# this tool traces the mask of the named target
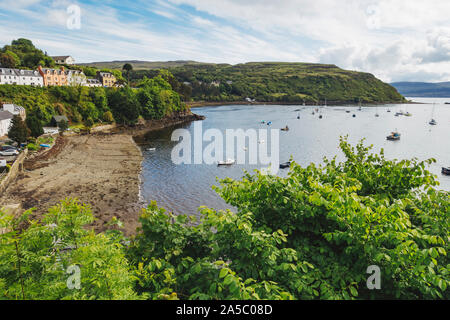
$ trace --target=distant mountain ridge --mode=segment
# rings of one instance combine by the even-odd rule
[[[450,82],[431,83],[423,82],[395,82],[390,84],[397,89],[402,96],[417,97],[421,97],[450,98]]]

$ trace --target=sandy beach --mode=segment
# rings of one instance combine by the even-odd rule
[[[96,219],[94,226],[96,231],[105,231],[105,224],[114,217],[119,218],[124,224],[124,230],[127,235],[133,234],[138,224],[138,218],[140,210],[139,195],[141,163],[143,159],[141,152],[133,140],[132,136],[127,134],[96,134],[79,136],[59,137],[54,147],[48,153],[25,162],[25,169],[0,197],[0,206],[15,204],[21,204],[23,209],[36,208],[35,214],[38,219],[47,209],[66,197],[75,198],[91,206],[93,214]]]

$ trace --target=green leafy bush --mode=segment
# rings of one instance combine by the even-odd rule
[[[435,190],[437,183],[434,176],[424,167],[435,160],[420,162],[414,159],[409,161],[386,160],[382,154],[369,154],[369,148],[360,143],[354,148],[343,138],[340,145],[348,160],[342,163],[326,159],[323,166],[312,165],[303,168],[294,163],[287,178],[260,174],[247,175],[240,181],[225,179],[217,190],[226,201],[237,208],[237,213],[223,212],[203,208],[201,221],[198,225],[185,216],[172,217],[154,205],[150,206],[141,218],[142,227],[130,249],[131,261],[139,266],[141,273],[138,290],[157,298],[174,293],[185,299],[290,299],[448,299],[449,269],[447,254],[449,250],[449,216],[450,202],[449,193]],[[368,290],[366,283],[368,277],[367,268],[374,264],[381,268],[381,290]]]

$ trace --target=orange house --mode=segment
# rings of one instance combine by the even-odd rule
[[[59,69],[51,69],[43,68],[39,65],[38,70],[39,72],[43,78],[44,86],[66,86],[68,85],[68,81],[67,76],[65,72],[64,67],[62,67]]]

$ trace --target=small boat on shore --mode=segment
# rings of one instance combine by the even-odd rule
[[[233,159],[228,159],[225,161],[218,161],[218,166],[227,166],[235,164],[235,160]]]
[[[437,125],[437,123],[434,119],[430,119],[432,120],[428,123],[431,125]]]
[[[289,131],[289,126],[288,128],[287,124],[285,128],[281,128],[280,130],[283,131]]]
[[[285,169],[290,167],[291,163],[291,161],[290,161],[280,164],[280,169]]]
[[[403,111],[398,111],[400,112],[396,112],[395,116],[400,116],[404,115]]]
[[[392,132],[391,135],[387,136],[387,140],[392,141],[396,141],[400,140],[400,138],[401,134],[397,132]]]
[[[443,167],[441,173],[442,171],[442,174],[446,175],[450,175],[450,167]]]

